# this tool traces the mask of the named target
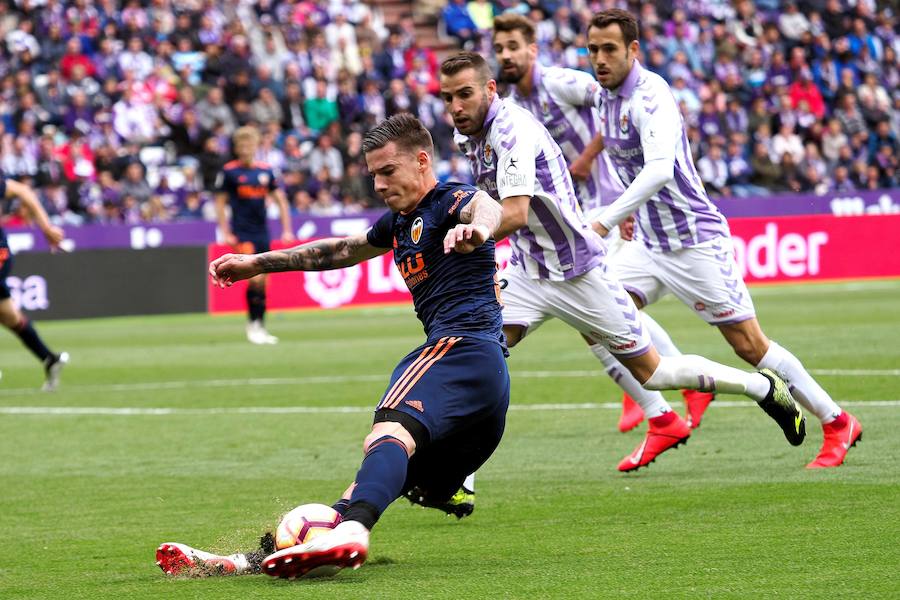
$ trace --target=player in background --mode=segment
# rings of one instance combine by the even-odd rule
[[[625,10],[613,9],[596,13],[588,30],[588,53],[603,92],[602,131],[607,151],[628,189],[613,203],[605,208],[593,228],[602,236],[629,216],[636,213],[635,237],[639,243],[628,244],[611,262],[616,274],[639,307],[648,306],[670,291],[709,324],[717,326],[737,355],[758,369],[771,369],[788,383],[796,400],[819,418],[823,425],[824,443],[817,457],[807,465],[810,469],[841,465],[850,447],[861,438],[862,430],[858,419],[842,410],[809,374],[798,359],[786,349],[766,337],[761,328],[748,290],[735,261],[728,223],[707,195],[693,162],[681,115],[667,83],[659,76],[644,69],[636,58],[639,48],[637,19]]]
[[[503,277],[507,284],[502,293],[504,332],[510,348],[549,318],[557,317],[608,351],[603,363],[620,378],[632,378],[646,390],[691,389],[741,394],[753,398],[778,423],[791,445],[801,444],[805,435],[804,421],[785,384],[773,373],[748,373],[695,356],[660,357],[641,323],[637,308],[621,284],[608,273],[604,263],[605,245],[583,219],[562,151],[548,132],[530,112],[496,95],[496,83],[483,56],[465,51],[442,62],[440,73],[441,96],[456,126],[455,141],[469,159],[477,186],[502,204],[503,219],[494,237],[509,237],[513,253]],[[643,399],[650,426],[644,441],[618,465],[622,472],[646,466],[661,453],[686,441],[691,429],[669,406],[660,393]]]
[[[412,293],[416,313],[425,328],[427,341],[400,361],[374,414],[374,424],[364,443],[365,456],[354,481],[333,507],[344,516],[338,527],[305,544],[282,550],[262,559],[259,552],[221,557],[180,544],[163,544],[156,553],[159,566],[168,574],[202,561],[220,565],[223,572],[246,573],[260,570],[272,576],[295,577],[324,565],[340,568],[360,565],[367,556],[370,531],[389,504],[409,490],[434,502],[448,502],[468,475],[486,461],[499,443],[504,429],[510,391],[500,305],[495,282],[494,234],[502,212],[494,200],[470,185],[438,182],[433,172],[433,142],[427,129],[413,116],[402,113],[381,123],[365,135],[362,149],[377,192],[390,209],[368,232],[353,236],[320,240],[290,249],[254,255],[227,254],[210,264],[210,277],[221,287],[265,273],[295,270],[310,271],[343,268],[389,252]]]
[[[601,87],[591,75],[580,70],[541,65],[538,59],[538,49],[535,39],[535,27],[529,19],[517,13],[506,13],[494,19],[493,47],[500,69],[499,80],[511,85],[510,100],[529,110],[548,130],[563,152],[576,189],[576,196],[588,223],[598,216],[603,206],[611,204],[626,189],[603,149],[603,137],[600,130]],[[622,413],[618,428],[624,432],[636,427],[643,419],[643,411],[633,397],[656,393],[634,385],[624,388]],[[688,424],[692,428],[699,426],[704,412],[714,397],[712,393],[683,389]],[[680,355],[667,332],[646,313],[641,313],[643,324],[657,350],[664,355]],[[606,237],[610,257],[625,244],[617,228]],[[602,361],[608,352],[600,344],[591,348]],[[620,378],[615,383],[628,385]],[[611,377],[614,371],[607,369]]]
[[[69,360],[68,352],[53,353],[45,344],[29,320],[12,301],[10,292],[5,279],[10,275],[13,264],[13,256],[10,251],[4,231],[0,226],[0,322],[19,337],[22,342],[41,362],[45,371],[44,391],[52,391],[57,388],[62,370]],[[18,199],[41,230],[51,248],[55,250],[65,237],[62,229],[51,224],[34,191],[27,185],[7,178],[0,172],[0,198],[9,199]]]
[[[259,132],[253,126],[244,126],[235,131],[233,138],[234,150],[237,159],[225,164],[217,182],[216,209],[222,240],[236,252],[245,253],[256,253],[269,251],[270,239],[267,224],[267,200],[273,199],[279,207],[282,230],[281,241],[289,243],[295,240],[291,228],[290,212],[287,199],[283,191],[277,186],[274,174],[270,167],[255,160],[260,140]],[[266,275],[262,274],[248,281],[246,292],[248,319],[246,331],[248,341],[254,344],[277,344],[278,338],[269,334],[264,325],[266,306]],[[227,214],[226,206],[230,207],[230,220]]]

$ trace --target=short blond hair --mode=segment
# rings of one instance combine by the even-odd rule
[[[236,144],[243,141],[247,141],[256,144],[260,143],[261,136],[257,128],[249,125],[238,128],[233,135],[233,140]]]

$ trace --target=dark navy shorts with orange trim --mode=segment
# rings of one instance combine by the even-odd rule
[[[497,437],[501,436],[509,401],[510,381],[503,348],[496,342],[465,336],[447,336],[426,343],[408,354],[395,368],[386,392],[376,410],[394,409],[410,416],[426,427],[431,442],[436,442],[486,419],[496,419],[499,413]]]
[[[0,231],[0,300],[4,300],[10,298],[11,294],[6,282],[7,277],[11,274],[13,261],[13,257],[9,249],[4,235]]]
[[[427,343],[407,355],[394,370],[388,389],[375,412],[375,421],[398,421],[410,431],[417,443],[416,451],[409,464],[404,491],[415,487],[432,501],[445,501],[459,489],[466,476],[476,471],[492,454],[502,438],[509,403],[510,383],[504,350],[497,342],[462,336],[448,336]],[[427,432],[427,440],[420,434],[423,427]]]

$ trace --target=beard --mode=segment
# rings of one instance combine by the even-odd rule
[[[461,134],[469,136],[477,134],[482,131],[487,113],[490,107],[490,101],[486,94],[482,103],[478,108],[477,111],[473,114],[471,119],[466,122],[462,127],[454,123],[457,129]]]
[[[498,75],[498,81],[505,83],[516,84],[525,76],[525,68],[515,64],[514,63],[512,71],[504,69],[501,64]]]

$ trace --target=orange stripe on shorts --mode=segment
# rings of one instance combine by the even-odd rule
[[[386,408],[393,408],[402,401],[412,388],[424,374],[428,370],[446,354],[462,337],[450,337],[439,354],[431,353],[436,355],[425,363],[423,367],[404,387]]]
[[[426,361],[443,342],[445,338],[441,338],[436,346],[429,346],[423,349],[419,356],[410,364],[386,394],[384,398],[378,407],[379,409],[385,406],[390,400],[392,396],[402,384],[406,378],[412,375],[419,365]]]

